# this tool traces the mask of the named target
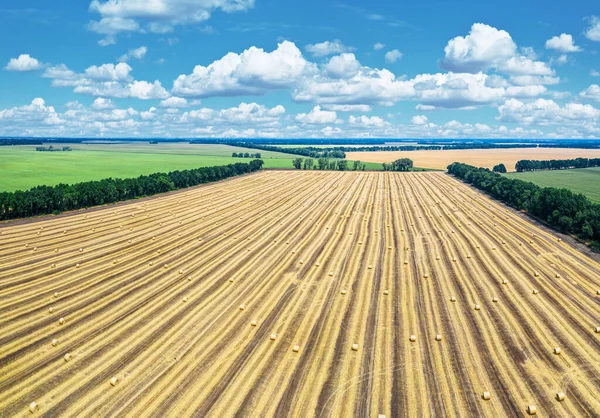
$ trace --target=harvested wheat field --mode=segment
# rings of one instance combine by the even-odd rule
[[[349,160],[357,160],[376,163],[391,162],[400,158],[409,158],[413,160],[416,167],[444,170],[453,162],[460,162],[480,167],[492,168],[496,164],[504,163],[508,171],[514,171],[516,162],[523,159],[541,160],[564,159],[574,159],[579,157],[594,158],[600,158],[600,150],[592,149],[548,148],[510,148],[508,149],[481,149],[459,150],[439,150],[411,151],[405,152],[401,151],[347,152],[346,155]]]
[[[276,172],[272,170],[157,198],[52,219],[2,226],[0,238],[0,416],[170,416],[227,417],[231,416],[408,417],[489,417],[524,416],[535,410],[538,416],[600,417],[600,265],[558,238],[442,173]]]

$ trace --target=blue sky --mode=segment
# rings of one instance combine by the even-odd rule
[[[600,9],[591,1],[506,0],[500,9],[476,0],[405,2],[400,1],[150,0],[95,0],[54,2],[24,0],[0,6],[0,92],[0,135],[114,137],[435,137],[468,138],[519,137],[600,138]]]

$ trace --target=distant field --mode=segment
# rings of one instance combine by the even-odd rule
[[[507,149],[467,150],[459,150],[391,152],[346,152],[347,159],[376,162],[390,162],[403,157],[412,158],[414,165],[420,167],[445,170],[448,165],[454,162],[459,162],[481,167],[492,168],[495,164],[504,163],[509,171],[514,171],[514,167],[517,161],[523,159],[549,160],[554,159],[570,159],[581,157],[596,158],[600,157],[600,150],[561,148],[511,148]]]
[[[127,178],[146,174],[229,164],[239,162],[247,162],[251,160],[247,158],[232,158],[231,153],[236,152],[260,153],[265,164],[263,168],[279,168],[292,169],[295,155],[282,153],[235,147],[220,144],[202,145],[183,143],[126,143],[122,144],[52,144],[55,148],[68,145],[74,149],[70,152],[37,152],[34,146],[8,146],[0,147],[0,191],[25,190],[38,185],[55,185],[61,183],[69,184],[86,181],[98,180],[111,177]],[[366,163],[368,170],[381,170],[381,163]]]
[[[586,169],[575,169],[547,171],[539,171],[520,173],[508,173],[507,177],[526,181],[530,181],[543,187],[551,187],[566,188],[574,192],[583,194],[594,201],[600,203],[600,168],[588,168]]]

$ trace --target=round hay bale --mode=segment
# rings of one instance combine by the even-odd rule
[[[153,264],[152,260],[151,262],[150,260],[149,265],[152,266]]]
[[[344,295],[348,292],[347,291],[346,289],[342,289],[341,292],[342,295]]]
[[[456,257],[453,257],[452,260],[453,262],[457,262],[457,261]]]
[[[66,353],[64,357],[63,357],[65,362],[69,362],[72,358],[72,355],[70,353]]]
[[[270,340],[272,340],[272,341],[276,340],[277,336],[276,333],[272,333],[270,336]]]
[[[33,251],[37,251],[37,247],[33,247]]]
[[[439,334],[438,333],[435,337],[436,342],[437,341],[441,341],[442,340],[442,336]]]
[[[115,260],[117,259],[113,260],[113,264],[117,264],[117,260]]]
[[[561,353],[561,349],[557,347],[553,349],[553,351],[555,355],[560,355]]]
[[[36,412],[40,409],[39,408],[38,404],[35,401],[30,403],[29,408],[30,413],[34,414]]]
[[[359,241],[359,245],[362,245],[363,243],[363,241]]]
[[[470,259],[471,257],[470,253],[469,255],[468,253],[467,258]]]
[[[188,297],[184,297],[183,300],[184,303],[188,301]]]
[[[504,285],[508,284],[508,282],[505,278],[502,282],[503,286]]]
[[[55,347],[58,345],[58,341],[57,339],[53,339],[51,343],[52,346]]]
[[[534,277],[538,277],[539,276],[539,272],[535,271],[534,273]]]
[[[60,250],[57,248],[55,248],[54,251],[56,253]]]
[[[474,307],[475,310],[480,310],[480,305],[478,304],[477,303]]]
[[[257,325],[257,320],[252,320],[250,324],[252,327],[256,327]]]
[[[53,313],[54,312],[54,308],[52,307],[50,307],[48,311],[50,312],[48,313]]]
[[[239,307],[240,310],[245,310],[245,304],[241,304]]]
[[[62,316],[59,320],[59,324],[62,325],[65,323],[65,320]]]
[[[187,279],[188,281],[192,281],[192,277],[190,276],[188,276]]]
[[[373,268],[372,265],[368,265],[368,269],[372,269]]]
[[[598,291],[597,289],[596,295],[600,295],[600,288]]]
[[[535,295],[536,295],[540,292],[536,289],[535,289],[531,292]]]
[[[429,274],[427,273],[426,272],[423,276],[423,278],[427,279],[428,277],[429,279]]]
[[[562,277],[561,276],[559,273],[556,273],[555,275],[555,279],[556,277],[557,279]]]
[[[560,402],[564,401],[565,397],[565,394],[562,392],[558,392],[556,395],[556,399]]]
[[[600,333],[600,326],[599,326],[595,328],[595,333]]]
[[[183,274],[183,269],[179,269],[178,272],[179,274]]]
[[[388,295],[389,293],[389,289],[388,291],[387,289],[383,291],[383,293],[384,295]]]
[[[495,252],[496,248],[495,245],[494,247],[493,245],[492,250],[494,250]]]
[[[388,246],[388,250],[392,250],[392,246]]]
[[[77,268],[81,267],[80,266],[80,264],[78,263],[74,266]]]
[[[359,345],[355,343],[351,345],[353,346],[351,347],[352,351],[358,351],[359,347]]]
[[[299,264],[303,264],[304,263],[303,260],[299,260]]]
[[[491,399],[491,395],[490,392],[484,391],[482,395],[483,400],[489,400]]]
[[[411,343],[415,343],[413,342],[417,341],[417,336],[415,335],[411,335],[409,339],[408,339]]]
[[[405,260],[404,263],[404,265],[408,265],[409,261],[408,263],[408,260]]]
[[[319,267],[320,265],[319,261],[318,263],[317,261],[315,264],[316,267]]]
[[[58,292],[55,292],[53,295],[54,298],[58,298],[59,294]]]
[[[498,298],[497,297],[493,297],[492,302],[497,303],[498,302]]]
[[[292,351],[297,353],[298,352],[299,352],[300,347],[298,346],[300,345],[295,345],[292,347]]]
[[[164,264],[163,267],[165,269],[169,268],[168,267],[168,264]]]
[[[456,302],[456,299],[453,295],[450,299],[451,302]]]
[[[116,386],[118,382],[119,379],[117,377],[113,376],[110,380],[111,387],[112,386]]]
[[[329,275],[331,277],[335,274],[333,272],[329,272],[328,276]]]
[[[29,244],[25,244],[25,248],[29,247]]]
[[[536,406],[533,405],[529,405],[526,410],[529,415],[535,415],[537,414],[537,410]]]
[[[436,260],[440,260],[440,256],[436,256]]]

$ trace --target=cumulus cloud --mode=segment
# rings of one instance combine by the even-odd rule
[[[575,103],[568,103],[561,107],[561,106],[552,100],[538,99],[529,103],[525,103],[516,99],[509,99],[502,105],[498,107],[499,115],[497,119],[503,122],[515,122],[526,125],[531,125],[533,124],[542,126],[568,124],[578,124],[592,121],[595,122],[600,116],[600,111],[592,106]]]
[[[271,52],[265,52],[262,48],[251,47],[240,54],[229,53],[222,58],[206,66],[198,65],[194,68],[192,74],[179,76],[174,83],[172,92],[180,96],[195,97],[250,95],[260,95],[269,90],[280,89],[293,86],[303,75],[316,72],[316,66],[304,59],[300,51],[293,42],[285,41],[278,45],[277,49]]]
[[[148,50],[146,46],[142,46],[134,49],[130,49],[127,53],[122,55],[119,59],[119,61],[124,62],[128,61],[131,59],[135,59],[140,60],[144,58],[147,53],[147,49]]]
[[[173,96],[168,98],[161,101],[160,104],[162,107],[173,108],[183,108],[188,106],[188,102],[187,99]]]
[[[589,28],[587,28],[584,34],[589,40],[600,42],[600,18],[599,18],[595,16],[591,16],[589,19],[590,24]]]
[[[340,54],[353,51],[355,49],[344,45],[340,40],[337,39],[333,41],[326,41],[321,43],[313,44],[306,45],[305,50],[310,53],[315,57],[322,57],[330,55]]]
[[[371,106],[367,105],[363,105],[357,104],[355,105],[323,105],[322,108],[326,110],[336,111],[343,112],[369,112],[372,110]]]
[[[126,63],[121,63],[117,64],[104,64],[100,66],[92,66],[88,67],[85,71],[85,76],[91,80],[102,81],[126,81],[131,79],[129,72],[133,69]]]
[[[18,58],[14,58],[10,59],[8,63],[5,67],[5,70],[19,72],[27,72],[41,69],[44,65],[37,60],[28,54],[21,54]]]
[[[362,115],[357,117],[349,116],[349,121],[350,125],[366,128],[377,127],[382,127],[387,124],[381,117],[375,116],[369,117],[365,115]]]
[[[416,115],[412,117],[411,122],[414,125],[424,125],[428,123],[428,118],[424,115]]]
[[[395,49],[391,51],[390,51],[385,54],[385,61],[388,63],[394,63],[401,59],[403,55],[399,50]]]
[[[110,99],[102,98],[96,98],[92,104],[92,108],[98,110],[103,110],[112,109],[116,106],[113,103]]]
[[[90,30],[106,36],[103,41],[107,44],[114,43],[116,34],[137,31],[142,32],[165,33],[173,30],[174,26],[200,23],[209,19],[212,13],[218,10],[228,13],[248,10],[254,6],[254,0],[219,0],[201,1],[179,0],[154,0],[150,1],[132,0],[94,0],[90,3],[89,10],[99,14],[102,18],[98,21],[93,21],[87,26]]]
[[[377,43],[374,44],[373,49],[377,51],[378,50],[380,50],[384,48],[385,46],[385,44],[377,42]]]
[[[581,48],[575,45],[573,39],[572,35],[563,33],[559,36],[555,36],[545,42],[545,48],[558,51],[562,53],[580,52]]]
[[[334,111],[329,111],[321,110],[321,106],[315,106],[309,114],[303,113],[297,115],[296,118],[297,121],[308,124],[328,124],[336,122],[337,118],[337,113]]]
[[[331,58],[324,68],[328,75],[333,78],[344,78],[351,77],[357,73],[361,66],[361,65],[356,59],[355,55],[352,53],[345,53]]]
[[[47,106],[43,98],[36,98],[32,100],[31,104],[18,107],[14,107],[9,109],[0,110],[0,126],[4,125],[8,125],[19,128],[27,128],[28,125],[33,125],[37,124],[44,125],[60,125],[64,122],[55,110],[53,106]]]
[[[522,50],[523,54],[519,53],[517,46],[508,32],[493,27],[485,24],[477,23],[471,27],[469,35],[456,37],[449,41],[445,49],[445,58],[439,63],[443,68],[451,71],[460,72],[476,73],[493,69],[509,74],[554,75],[553,71],[546,63],[539,61],[534,61],[528,49]]]
[[[585,90],[580,93],[580,97],[591,100],[600,101],[600,86],[596,84],[593,84]]]

